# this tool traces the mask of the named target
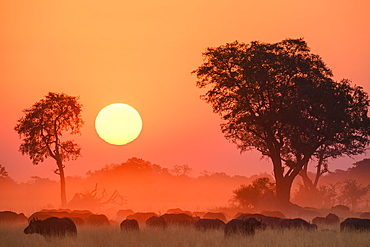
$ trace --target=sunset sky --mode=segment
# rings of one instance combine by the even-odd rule
[[[33,175],[58,179],[54,172],[55,162],[51,159],[37,166],[33,166],[28,156],[23,156],[18,150],[21,141],[14,130],[17,120],[23,116],[22,110],[30,107],[50,92],[63,92],[72,96],[80,96],[85,124],[81,135],[73,138],[82,146],[82,156],[76,161],[66,163],[66,176],[83,175],[88,171],[99,169],[109,164],[125,162],[129,157],[137,157],[170,169],[175,165],[187,165],[192,167],[194,177],[204,170],[249,176],[261,172],[272,173],[272,164],[267,160],[260,160],[260,154],[254,151],[240,154],[235,145],[225,140],[219,128],[220,118],[212,112],[212,108],[198,97],[206,91],[196,88],[196,77],[190,73],[202,63],[202,53],[208,47],[213,47],[237,40],[247,43],[257,40],[264,42],[278,42],[286,38],[304,38],[313,52],[320,55],[332,70],[336,79],[348,78],[370,93],[370,0],[313,0],[309,1],[293,0],[244,0],[212,1],[208,0],[86,1],[23,1],[1,0],[0,7],[0,161],[12,178],[18,181],[26,181]],[[119,102],[129,104],[139,112],[143,121],[143,129],[140,136],[134,142],[121,146],[110,145],[98,137],[94,127],[95,117],[104,106]],[[351,159],[343,158],[330,162],[330,169],[346,168],[356,161],[370,157],[370,153]]]

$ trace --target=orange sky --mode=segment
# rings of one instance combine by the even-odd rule
[[[82,146],[83,157],[66,164],[66,175],[84,175],[86,171],[99,169],[107,164],[124,162],[131,157],[139,157],[167,168],[186,164],[193,168],[193,176],[204,170],[246,175],[262,172],[272,173],[271,163],[261,159],[258,152],[249,152],[241,155],[234,145],[225,140],[219,129],[220,118],[212,112],[211,107],[198,98],[204,92],[195,86],[196,77],[189,73],[202,63],[201,53],[209,46],[218,46],[236,40],[248,43],[254,40],[277,42],[283,39],[304,37],[314,53],[320,54],[334,73],[336,79],[349,78],[370,93],[370,2],[366,0],[321,0],[301,1],[295,0],[229,1],[205,0],[89,1],[24,1],[2,0],[0,4],[0,117],[0,164],[6,167],[10,176],[18,181],[23,181],[34,175],[57,178],[52,172],[55,167],[54,161],[50,160],[36,167],[32,165],[28,157],[18,152],[20,141],[14,129],[16,122],[22,115],[22,109],[29,107],[50,92],[61,92],[81,98],[85,123],[81,136],[74,139]],[[137,140],[125,146],[109,145],[99,138],[94,129],[94,120],[100,109],[109,104],[118,102],[126,103],[136,108],[143,118],[143,131]],[[331,168],[346,168],[355,161],[348,159],[339,159],[331,162]],[[363,155],[355,160],[367,157]]]

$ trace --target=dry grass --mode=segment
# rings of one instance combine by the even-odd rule
[[[353,246],[357,247],[370,246],[370,233],[366,232],[344,233],[340,233],[339,229],[335,228],[324,231],[320,230],[311,232],[294,230],[286,231],[277,231],[267,230],[263,232],[257,232],[254,237],[247,237],[237,236],[228,238],[224,238],[223,232],[219,231],[212,231],[204,233],[191,228],[175,227],[171,227],[166,230],[142,229],[140,233],[129,233],[121,232],[118,226],[102,227],[79,227],[78,232],[78,236],[74,238],[69,237],[62,239],[55,238],[48,240],[39,235],[26,235],[23,233],[24,225],[14,225],[12,226],[0,226],[0,246],[14,247],[47,246],[83,246],[106,247],[110,246],[135,247],[231,247],[242,246],[261,247],[269,246],[273,247],[286,246],[292,247],[303,246],[324,247]]]

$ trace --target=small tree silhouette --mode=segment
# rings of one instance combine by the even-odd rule
[[[74,160],[80,156],[81,147],[72,140],[62,141],[62,135],[66,132],[73,134],[79,134],[83,123],[81,116],[81,109],[82,105],[78,102],[78,98],[61,93],[61,94],[49,92],[45,98],[34,104],[31,108],[23,110],[25,116],[19,119],[15,129],[23,140],[19,150],[24,154],[28,154],[34,165],[37,165],[45,159],[51,156],[56,162],[57,168],[54,172],[60,176],[61,188],[61,201],[63,208],[67,205],[65,184],[64,165],[63,161]]]
[[[269,178],[267,177],[262,177],[256,179],[252,181],[252,184],[248,185],[242,185],[237,189],[233,191],[234,195],[231,201],[235,203],[239,206],[246,208],[254,209],[257,205],[262,197],[267,194],[275,194],[275,183],[271,182]]]
[[[173,169],[169,171],[176,176],[186,176],[190,174],[192,170],[192,168],[191,168],[187,165],[175,165]]]
[[[339,198],[338,198],[341,203],[345,204],[350,205],[352,209],[356,209],[358,205],[364,198],[368,192],[370,188],[369,186],[361,186],[363,185],[357,183],[357,181],[352,179],[348,179],[343,182],[343,184],[342,188],[340,192]]]

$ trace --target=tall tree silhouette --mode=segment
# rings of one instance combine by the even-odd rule
[[[369,103],[367,94],[358,86],[352,87],[347,79],[336,83],[332,78],[332,73],[319,56],[311,53],[307,43],[302,39],[287,39],[277,43],[252,42],[248,44],[240,43],[236,41],[219,47],[209,48],[203,53],[204,61],[200,67],[194,71],[198,79],[197,86],[208,90],[201,98],[211,105],[214,112],[220,115],[222,120],[221,129],[227,139],[235,143],[242,152],[254,148],[271,159],[276,183],[276,193],[282,207],[289,206],[291,185],[296,176],[307,166],[311,158],[320,158],[320,152],[325,152],[323,158],[336,157],[345,154],[355,154],[363,152],[369,142],[369,120],[367,113]]]
[[[77,159],[80,155],[81,148],[72,140],[61,141],[63,133],[78,134],[84,122],[81,118],[81,109],[82,105],[78,102],[78,98],[61,93],[61,94],[49,92],[45,98],[34,104],[31,108],[23,110],[26,115],[19,119],[15,128],[23,142],[20,146],[20,150],[23,154],[28,154],[34,165],[37,165],[46,158],[50,157],[56,160],[57,168],[54,172],[60,176],[61,190],[61,202],[63,207],[67,206],[64,169],[64,161]]]

